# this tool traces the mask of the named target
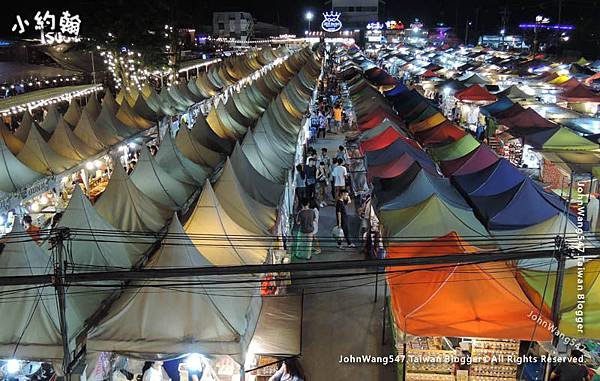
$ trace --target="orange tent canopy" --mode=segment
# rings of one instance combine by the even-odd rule
[[[398,329],[411,335],[424,336],[479,337],[531,340],[536,323],[530,316],[539,310],[528,299],[515,278],[515,269],[506,262],[487,263],[451,266],[447,265],[427,266],[395,267],[388,268],[389,273],[387,279],[390,290],[392,307]],[[459,254],[472,255],[482,250],[465,243],[455,232],[432,241],[397,245],[393,245],[388,248],[388,257],[395,258],[453,255]],[[551,334],[545,327],[538,326],[532,339],[545,341],[550,340]]]

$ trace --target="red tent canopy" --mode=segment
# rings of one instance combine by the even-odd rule
[[[435,72],[431,70],[426,70],[421,76],[425,78],[430,78],[439,76],[435,73]]]
[[[419,133],[415,133],[415,137],[422,145],[437,145],[448,144],[460,139],[466,135],[466,131],[447,120],[442,123],[428,130]]]
[[[497,122],[510,128],[528,129],[537,128],[553,128],[558,127],[556,124],[544,118],[531,108],[526,108],[521,112],[512,116],[500,120]]]
[[[403,124],[402,120],[395,114],[388,112],[384,109],[380,109],[370,117],[371,118],[359,124],[359,130],[363,131],[371,129],[382,123],[383,120],[387,118],[398,126],[404,125]]]
[[[489,262],[457,266],[439,265],[391,267],[387,279],[390,290],[391,301],[395,322],[400,330],[412,335],[424,336],[479,337],[548,341],[552,336],[549,330],[536,326],[537,322],[529,316],[536,313],[537,309],[522,290],[515,276],[516,269],[507,262]],[[476,257],[480,250],[463,241],[455,232],[432,241],[388,246],[388,258],[405,258],[432,257],[462,254]],[[548,322],[548,318],[541,316]]]
[[[488,101],[492,102],[497,100],[496,96],[492,94],[480,85],[475,83],[474,85],[462,90],[455,93],[455,98],[462,101]]]
[[[360,151],[363,153],[370,151],[382,149],[390,145],[396,140],[403,135],[394,128],[390,126],[383,131],[379,134],[369,139],[365,140],[360,143]]]
[[[403,153],[399,158],[383,165],[373,166],[369,166],[367,173],[369,180],[377,177],[384,178],[392,178],[400,176],[406,172],[410,168],[414,165],[417,165],[426,170],[430,173],[435,174],[437,173],[434,162],[420,161],[409,153]]]
[[[568,102],[600,102],[600,96],[589,89],[589,88],[579,84],[579,85],[568,90],[559,96],[559,98],[567,101]]]

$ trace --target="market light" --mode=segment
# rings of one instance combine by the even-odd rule
[[[86,169],[91,170],[95,169],[94,168],[94,163],[92,162],[87,162],[85,165]]]
[[[19,372],[21,367],[20,361],[15,359],[11,359],[7,361],[7,363],[6,368],[8,373],[11,374],[15,374]]]
[[[43,194],[40,198],[40,203],[44,205],[48,203],[48,198],[44,195]]]
[[[31,211],[36,212],[38,212],[40,210],[40,206],[38,202],[33,202],[31,205]]]
[[[307,11],[309,12],[306,12],[305,17],[306,20],[310,21],[312,20],[314,16],[312,12],[311,11]]]

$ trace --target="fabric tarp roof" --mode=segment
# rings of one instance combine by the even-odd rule
[[[587,102],[600,103],[600,95],[592,91],[588,88],[580,84],[569,89],[557,97],[572,103],[581,102]]]
[[[468,154],[477,148],[480,144],[472,135],[468,134],[462,138],[454,142],[444,146],[432,148],[431,153],[433,157],[440,161],[446,161],[456,159],[464,156]]]
[[[544,118],[531,108],[527,108],[519,113],[510,117],[504,118],[499,120],[498,123],[502,124],[512,129],[524,129],[522,130],[541,128],[552,128],[557,126],[556,124]]]
[[[172,209],[178,209],[182,207],[194,191],[194,186],[180,181],[172,177],[170,173],[161,168],[149,151],[145,144],[141,150],[141,154],[133,171],[130,176],[131,181],[140,191],[157,203]]]
[[[472,152],[462,157],[452,160],[444,161],[440,162],[440,167],[443,173],[447,176],[460,175],[464,175],[479,171],[490,166],[499,160],[498,155],[486,145],[482,144]]]
[[[526,93],[517,86],[516,85],[512,85],[507,88],[495,94],[498,98],[507,97],[513,99],[528,99],[533,97]]]
[[[239,360],[243,358],[254,332],[260,310],[260,297],[254,297],[251,290],[224,286],[223,295],[216,295],[213,291],[191,292],[184,290],[156,288],[160,284],[151,280],[137,285],[142,287],[124,294],[111,308],[109,314],[89,334],[87,345],[88,350],[95,351],[126,352],[150,354],[154,357],[161,354],[197,353],[231,355]],[[185,234],[176,216],[174,216],[167,233],[180,238],[165,238],[159,251],[155,254],[147,267],[151,269],[170,268],[196,268],[210,266],[210,262],[197,251]],[[195,281],[206,282],[209,277],[187,278],[181,280],[186,282]],[[211,280],[222,282],[228,276],[218,276]],[[164,323],[168,314],[168,324]],[[197,322],[201,316],[201,325]]]
[[[41,360],[63,359],[63,355],[61,334],[59,322],[59,312],[55,297],[46,298],[42,295],[53,292],[53,286],[22,290],[23,286],[0,286],[0,291],[4,294],[12,294],[19,290],[19,297],[8,303],[0,303],[0,313],[3,318],[3,328],[0,332],[0,357],[5,358],[11,358]],[[3,276],[24,276],[41,275],[51,272],[53,268],[53,262],[33,240],[25,240],[21,237],[24,233],[19,221],[15,221],[12,232],[4,237],[5,244],[0,253],[0,268]]]
[[[419,122],[409,124],[409,128],[411,132],[416,133],[425,131],[431,129],[440,124],[445,122],[447,120],[444,115],[436,111],[436,113],[429,117]]]
[[[86,108],[82,110],[81,116],[73,131],[76,136],[88,147],[94,152],[98,152],[108,147],[96,133],[94,118],[90,115],[90,111]]]
[[[52,136],[48,142],[48,146],[54,151],[60,155],[76,161],[82,161],[94,155],[99,152],[88,146],[80,139],[76,135],[63,119],[61,119],[58,124]]]
[[[155,158],[160,167],[166,171],[174,178],[183,183],[194,185],[202,185],[212,171],[212,169],[198,165],[184,156],[175,145],[174,139],[171,134],[171,131],[167,131],[164,136]]]
[[[474,240],[489,240],[489,234],[477,219],[470,208],[463,208],[447,203],[437,195],[432,195],[421,203],[405,209],[387,210],[381,210],[379,213],[387,236],[397,238],[404,238],[422,240],[429,240],[446,235],[452,231]]]
[[[361,141],[360,145],[360,149],[362,153],[369,151],[377,150],[382,149],[392,144],[396,140],[403,135],[399,133],[396,129],[392,127],[388,127],[382,132],[376,136],[366,140]]]
[[[205,184],[199,200],[193,212],[185,225],[185,230],[196,247],[213,265],[233,265],[260,264],[264,263],[267,256],[268,248],[260,242],[260,238],[253,238],[257,235],[243,228],[233,219],[238,216],[229,216],[221,205],[208,180]]]
[[[171,215],[171,211],[168,208],[158,204],[140,191],[128,177],[117,158],[113,158],[113,171],[108,185],[94,206],[100,215],[108,222],[112,225],[121,230],[130,231],[159,231],[164,227],[167,220]]]
[[[415,133],[415,138],[420,141],[424,145],[428,146],[435,145],[444,145],[449,144],[462,138],[468,133],[464,130],[448,120],[445,120],[444,122],[426,131]]]
[[[497,100],[496,96],[492,94],[487,90],[478,84],[475,84],[463,90],[457,91],[454,95],[455,98],[461,101],[481,101],[492,102]]]
[[[80,117],[81,113],[81,108],[75,98],[72,98],[69,104],[69,106],[63,117],[64,121],[68,123],[70,127],[74,127],[77,123]]]
[[[374,183],[374,191],[379,209],[386,210],[404,209],[413,206],[434,195],[438,196],[448,203],[465,208],[469,208],[466,202],[462,197],[450,183],[448,179],[415,166],[417,172],[408,171],[401,176],[389,179],[382,179]]]
[[[391,178],[402,175],[404,173],[413,165],[417,165],[433,173],[436,173],[436,168],[434,163],[430,159],[428,160],[414,156],[409,153],[403,153],[400,157],[383,165],[375,166],[368,166],[367,176],[371,180],[378,177],[383,178]]]
[[[529,318],[530,313],[537,310],[524,293],[513,275],[514,271],[507,263],[496,262],[455,266],[442,266],[420,270],[417,265],[409,269],[402,267],[402,273],[387,275],[393,314],[398,328],[404,332],[419,336],[438,336],[498,338],[549,341],[552,333],[545,329],[535,329],[537,322]],[[461,253],[474,256],[480,249],[469,245],[459,235],[452,233],[435,241],[420,243],[417,249],[414,244],[388,246],[388,258],[403,258],[437,256]],[[391,271],[401,269],[392,267]]]
[[[379,150],[371,151],[367,152],[366,155],[367,164],[369,167],[383,165],[398,159],[404,153],[408,153],[415,157],[423,160],[424,161],[429,161],[430,159],[428,155],[417,146],[419,144],[407,138],[401,137],[387,147]]]
[[[508,109],[514,105],[515,103],[506,96],[500,96],[500,94],[497,94],[500,98],[495,102],[481,107],[480,109],[483,114],[490,115],[494,115],[500,112]]]
[[[182,122],[175,139],[175,143],[177,147],[187,158],[200,165],[212,168],[216,168],[223,159],[223,155],[214,151],[198,142],[194,139],[186,125]]]
[[[595,150],[599,148],[598,144],[594,143],[587,139],[578,135],[567,128],[563,127],[558,127],[551,129],[545,129],[539,132],[529,134],[524,137],[525,142],[533,147],[538,149],[551,150],[584,151]]]
[[[22,162],[9,150],[4,141],[4,138],[0,136],[0,191],[9,193],[17,191],[26,186],[31,184],[43,176],[43,174],[35,171]]]
[[[229,159],[227,159],[223,171],[214,186],[214,191],[220,204],[228,215],[234,216],[236,222],[245,229],[252,232],[257,235],[262,235],[269,234],[276,222],[276,209],[263,205],[246,194],[235,173]]]
[[[23,148],[16,157],[30,168],[38,172],[46,174],[59,173],[64,171],[76,165],[78,161],[60,155],[50,148],[50,147],[40,134],[36,128],[31,128],[27,139]]]
[[[198,142],[206,147],[210,147],[214,151],[227,154],[231,153],[233,149],[233,145],[230,141],[220,137],[211,129],[204,116],[199,114],[191,130],[192,137]]]
[[[53,132],[57,125],[60,120],[61,116],[57,109],[55,104],[50,104],[46,109],[47,113],[44,117],[44,120],[40,123],[40,127],[50,134]]]

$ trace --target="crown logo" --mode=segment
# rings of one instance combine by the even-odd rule
[[[337,32],[342,28],[342,24],[340,20],[341,13],[332,11],[330,12],[324,12],[323,14],[324,18],[321,24],[322,29],[327,32]]]

